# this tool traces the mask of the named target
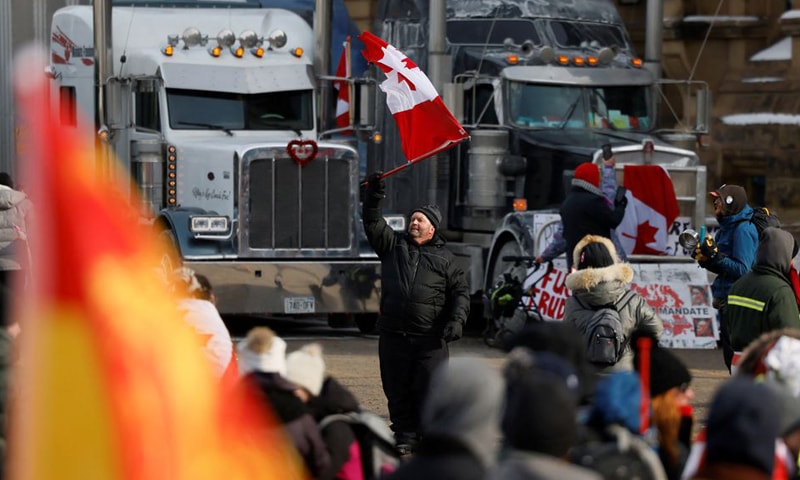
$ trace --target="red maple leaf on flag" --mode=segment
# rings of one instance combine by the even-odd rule
[[[411,59],[383,40],[367,31],[358,36],[366,47],[362,52],[367,61],[376,65],[385,73],[387,78],[379,86],[386,95],[387,106],[396,121],[401,139],[403,152],[408,162],[405,166],[436,154],[468,138],[468,134],[448,109],[428,78]],[[387,173],[385,176],[405,167],[401,166]]]

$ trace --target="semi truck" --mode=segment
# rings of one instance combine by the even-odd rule
[[[52,80],[52,100],[63,128],[98,133],[100,151],[93,163],[100,177],[124,173],[132,178],[142,204],[136,206],[142,222],[151,226],[170,249],[163,259],[167,270],[181,263],[208,277],[217,296],[217,307],[223,315],[327,315],[336,327],[354,320],[360,328],[371,330],[379,307],[379,262],[364,240],[358,199],[359,157],[355,147],[332,140],[320,140],[326,126],[320,100],[329,67],[315,55],[315,48],[327,51],[330,43],[319,45],[310,24],[295,13],[282,9],[262,8],[257,1],[96,1],[93,6],[67,6],[53,14],[48,73]]]
[[[601,146],[610,143],[617,159],[618,180],[622,183],[625,164],[659,164],[669,170],[684,224],[705,224],[706,171],[690,145],[708,129],[708,91],[701,83],[676,82],[696,103],[694,122],[688,127],[684,119],[661,129],[659,113],[667,82],[659,79],[658,52],[646,60],[637,57],[618,11],[611,0],[548,2],[447,0],[442,2],[422,0],[379,0],[373,32],[403,52],[428,73],[448,106],[468,131],[470,140],[419,166],[392,177],[387,205],[397,212],[407,212],[421,201],[437,202],[445,213],[443,233],[466,267],[475,299],[485,293],[503,272],[514,266],[503,258],[522,255],[535,256],[543,249],[558,219],[557,209],[566,194],[573,169],[582,162],[600,162]],[[368,169],[386,171],[404,162],[391,116],[379,108],[386,103],[377,99],[376,129],[383,133],[383,143],[371,145]],[[639,256],[632,262],[681,263],[691,266],[690,258],[679,255],[668,257]],[[660,11],[655,6],[649,14],[648,25],[661,23]],[[648,33],[648,52],[660,39],[660,30]],[[682,139],[684,147],[673,142]]]

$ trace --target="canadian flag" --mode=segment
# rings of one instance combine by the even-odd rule
[[[368,62],[376,64],[386,75],[387,79],[380,84],[380,88],[386,94],[388,107],[396,121],[401,139],[403,152],[410,164],[436,154],[468,138],[468,134],[445,105],[428,78],[413,61],[383,40],[369,32],[363,32],[358,38],[366,45],[362,53]]]
[[[616,230],[621,243],[627,254],[666,254],[669,229],[680,211],[672,182],[666,170],[660,165],[624,165],[624,185],[627,190],[628,203],[623,220]]]
[[[347,128],[350,124],[350,89],[348,83],[342,80],[334,81],[334,86],[338,91],[336,110],[336,128]],[[350,37],[348,36],[345,42],[339,61],[335,76],[345,78],[350,77],[349,72]],[[341,132],[344,136],[352,134],[352,130],[347,129]]]

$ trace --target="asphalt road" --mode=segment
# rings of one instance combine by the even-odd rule
[[[377,335],[362,335],[355,328],[341,329],[332,329],[322,320],[235,318],[227,321],[235,340],[244,336],[249,328],[255,325],[267,325],[288,342],[288,351],[292,351],[309,342],[317,342],[322,345],[328,373],[336,377],[354,393],[364,407],[388,419],[386,403],[381,386],[377,353],[378,339]],[[723,362],[721,350],[672,349],[672,351],[686,363],[694,377],[691,386],[695,396],[693,402],[698,426],[704,423],[711,400],[716,389],[729,376]],[[481,358],[500,369],[505,355],[502,351],[487,347],[479,336],[470,335],[451,344],[451,356],[468,356]]]

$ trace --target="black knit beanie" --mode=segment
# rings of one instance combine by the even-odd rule
[[[417,209],[412,210],[412,214],[415,212],[420,212],[426,216],[435,229],[438,229],[441,221],[442,217],[439,207],[436,205],[431,204],[416,208]]]

